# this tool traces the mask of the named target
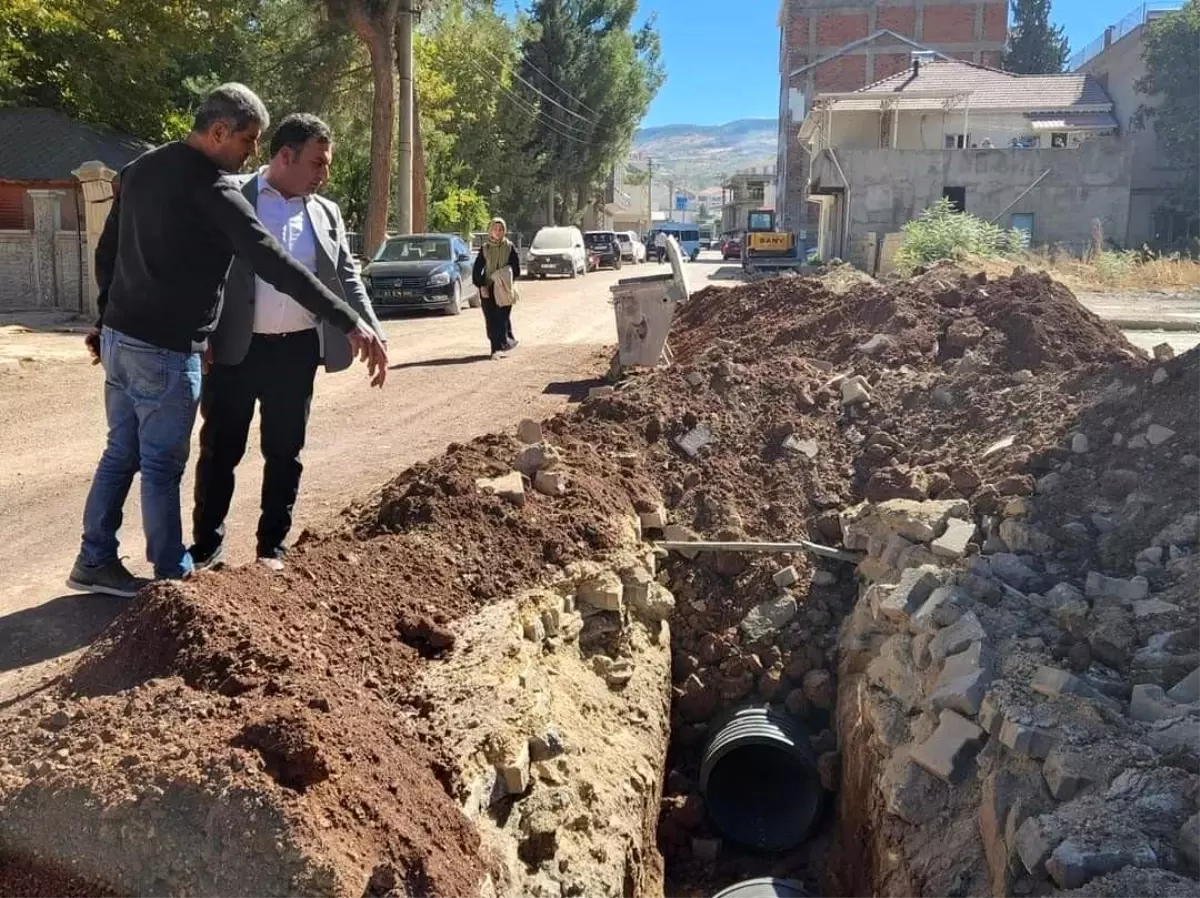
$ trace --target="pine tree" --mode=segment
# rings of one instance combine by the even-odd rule
[[[1004,69],[1017,74],[1032,74],[1057,73],[1062,71],[1068,57],[1068,41],[1061,26],[1052,26],[1049,21],[1050,0],[1013,0],[1013,22],[1003,63]]]

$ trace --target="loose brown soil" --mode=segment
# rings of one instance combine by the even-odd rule
[[[432,733],[410,683],[452,645],[454,621],[619,543],[614,521],[666,501],[672,520],[708,537],[838,542],[837,510],[862,499],[964,497],[982,509],[1025,494],[1081,425],[1147,410],[1178,431],[1177,446],[1196,446],[1197,434],[1181,410],[1197,375],[1197,352],[1171,363],[1171,383],[1150,408],[1140,399],[1154,370],[1141,353],[1046,277],[1024,273],[993,282],[940,268],[893,287],[865,284],[839,296],[814,279],[785,278],[699,293],[682,310],[671,335],[677,361],[669,370],[632,377],[615,392],[545,423],[546,439],[563,452],[571,480],[567,496],[551,499],[529,490],[523,508],[479,492],[474,480],[506,473],[521,447],[511,437],[487,436],[404,472],[374,497],[346,511],[341,527],[302,539],[283,576],[252,568],[202,575],[184,586],[157,586],[140,596],[80,663],[59,695],[15,710],[0,748],[0,805],[34,782],[51,789],[87,783],[104,794],[122,795],[133,783],[183,781],[256,795],[295,827],[338,846],[343,883],[373,871],[371,893],[474,895],[488,867],[476,834],[450,797],[442,747],[454,734]],[[818,753],[832,754],[830,719],[836,629],[855,598],[849,571],[827,565],[819,587],[808,584],[817,567],[809,557],[773,558],[717,554],[687,564],[672,556],[665,570],[679,607],[672,623],[676,740],[659,836],[668,861],[668,894],[695,894],[748,872],[798,873],[819,889],[820,863],[810,852],[767,862],[723,854],[719,869],[693,857],[691,839],[711,837],[695,787],[699,752],[710,716],[753,695],[783,703],[808,721]],[[757,644],[743,644],[736,627],[751,607],[777,593],[770,576],[789,559],[801,574],[800,612],[788,626]],[[870,402],[844,408],[836,378],[851,371],[869,381]],[[700,424],[712,429],[713,443],[690,459],[673,442]],[[1113,410],[1097,404],[1114,379],[1138,391]],[[1141,462],[1144,476],[1184,476],[1158,456]],[[891,342],[870,357],[857,347],[880,333]],[[791,438],[818,443],[816,459],[785,445]],[[1087,459],[1099,470],[1122,460],[1104,455]]]

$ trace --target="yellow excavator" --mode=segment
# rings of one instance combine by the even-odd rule
[[[744,271],[751,273],[764,270],[798,268],[804,265],[806,261],[801,255],[801,246],[794,232],[777,230],[774,210],[759,209],[748,212],[746,230],[742,243],[742,262]]]

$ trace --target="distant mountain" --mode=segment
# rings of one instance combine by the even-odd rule
[[[635,133],[634,152],[653,157],[655,170],[671,175],[692,189],[700,189],[720,183],[722,176],[744,168],[771,166],[775,165],[778,127],[777,119],[741,119],[720,125],[675,124],[642,129]]]

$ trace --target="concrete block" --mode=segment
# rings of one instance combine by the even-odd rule
[[[668,524],[667,512],[664,506],[660,504],[653,510],[649,512],[644,512],[640,514],[641,523],[643,528],[647,530],[655,529],[660,530],[664,529]]]
[[[943,710],[939,716],[939,723],[933,734],[912,752],[912,760],[924,769],[944,782],[952,785],[961,780],[983,741],[984,731],[969,720],[951,710]]]
[[[539,422],[531,419],[524,419],[518,424],[517,435],[521,442],[530,445],[542,442],[543,438],[542,428]]]
[[[1113,841],[1097,844],[1067,839],[1059,844],[1046,862],[1046,871],[1058,887],[1064,889],[1077,889],[1096,878],[1128,866],[1157,867],[1157,857],[1148,843],[1130,845]]]
[[[939,580],[931,571],[919,569],[908,569],[901,573],[899,581],[894,588],[885,593],[881,592],[875,609],[878,616],[895,624],[906,624],[911,616],[929,597],[936,588],[941,585]]]
[[[841,384],[841,402],[843,406],[854,405],[870,401],[871,395],[867,381],[861,376],[857,375],[844,379]]]
[[[619,576],[611,570],[605,570],[581,582],[577,591],[578,600],[603,611],[620,612],[624,611],[624,586]]]
[[[565,471],[553,470],[541,470],[534,475],[534,487],[538,493],[551,497],[559,497],[565,495],[567,491],[568,476]]]
[[[1200,667],[1198,667],[1178,682],[1166,692],[1167,697],[1176,702],[1185,704],[1189,703],[1200,702]]]
[[[1096,571],[1088,572],[1085,585],[1085,591],[1088,598],[1095,599],[1110,599],[1125,604],[1146,599],[1149,593],[1149,582],[1145,577],[1137,576],[1129,579],[1111,578],[1103,575]]]
[[[1147,429],[1145,436],[1146,441],[1152,446],[1158,446],[1168,441],[1175,436],[1175,431],[1169,428],[1156,424],[1151,424]]]
[[[912,825],[919,826],[932,822],[941,814],[947,804],[948,792],[946,785],[912,762],[908,747],[900,747],[885,765],[879,780],[879,784],[887,812]]]
[[[702,450],[713,442],[714,437],[708,425],[700,424],[687,433],[675,438],[675,443],[688,457],[693,459],[697,458]]]
[[[975,535],[976,528],[973,522],[956,519],[951,519],[947,523],[945,532],[931,542],[931,550],[935,556],[954,560],[963,557],[966,553],[968,545]]]
[[[515,747],[515,751],[497,764],[497,773],[504,784],[508,795],[522,795],[530,786],[530,751],[528,742],[524,741]]]
[[[755,642],[766,637],[787,625],[797,613],[797,604],[795,598],[790,595],[784,595],[761,603],[750,610],[741,623],[739,628],[743,638],[750,642]]]
[[[647,587],[644,594],[640,592],[636,595],[627,595],[628,603],[642,618],[652,621],[668,620],[674,612],[676,604],[674,596],[667,588],[656,582],[651,582]]]
[[[906,634],[895,634],[884,641],[880,646],[878,655],[871,661],[867,668],[867,675],[870,682],[882,687],[895,696],[906,711],[915,708],[921,699],[922,691],[921,679],[915,668],[911,652],[911,638]]]
[[[1061,835],[1048,816],[1028,817],[1018,829],[1014,840],[1016,853],[1027,872],[1038,878],[1045,873],[1045,865],[1061,841]]]
[[[953,586],[945,585],[936,588],[911,617],[910,628],[915,632],[924,632],[952,624],[960,615],[957,606],[960,596]],[[954,616],[948,613],[950,609],[954,609]]]
[[[1094,781],[1093,765],[1085,753],[1080,752],[1061,746],[1057,746],[1049,752],[1042,768],[1043,776],[1052,796],[1058,801],[1067,801],[1073,798],[1085,787]]]
[[[1152,598],[1133,602],[1132,607],[1133,614],[1135,619],[1143,619],[1181,611],[1180,606],[1172,603],[1166,602],[1156,598]]]
[[[941,677],[929,699],[929,704],[932,709],[939,712],[946,709],[955,711],[967,717],[974,717],[979,711],[985,694],[993,679],[992,673],[986,669],[979,669],[970,673],[950,679]]]
[[[1052,731],[1035,726],[1020,723],[1005,716],[999,730],[999,741],[1013,753],[1043,761],[1057,744],[1058,738]]]
[[[970,513],[969,503],[964,500],[927,500],[891,499],[876,504],[872,510],[879,526],[889,533],[899,534],[910,541],[928,543],[944,532],[951,519],[967,518]]]
[[[790,565],[776,572],[773,576],[773,583],[781,588],[787,588],[796,584],[799,580],[799,574],[794,566]]]
[[[1190,709],[1189,705],[1180,705],[1170,699],[1160,686],[1149,684],[1140,684],[1133,687],[1130,700],[1129,713],[1134,720],[1150,722],[1188,716]]]
[[[477,478],[476,485],[481,491],[493,493],[502,499],[518,506],[524,506],[526,499],[523,479],[520,472],[514,471],[506,475],[494,478]]]
[[[930,654],[934,663],[940,663],[950,655],[964,651],[973,642],[984,640],[987,636],[977,616],[969,610],[954,623],[938,632],[930,644]]]

